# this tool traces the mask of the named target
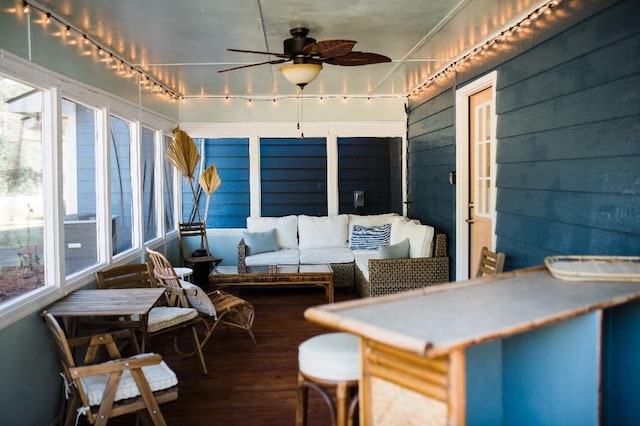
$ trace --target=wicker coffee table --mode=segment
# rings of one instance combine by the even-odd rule
[[[242,286],[261,286],[314,285],[324,287],[329,304],[334,302],[334,294],[333,271],[329,264],[308,265],[303,264],[299,265],[283,265],[253,266],[247,267],[247,272],[239,273],[236,266],[218,266],[209,276],[209,282],[211,287]]]

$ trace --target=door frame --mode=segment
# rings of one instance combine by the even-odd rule
[[[493,71],[456,90],[455,108],[456,120],[456,276],[456,281],[461,281],[469,278],[469,250],[470,242],[469,227],[466,221],[468,219],[469,181],[469,154],[468,150],[469,140],[469,99],[473,94],[490,87],[492,88],[491,101],[491,132],[495,137],[497,118],[495,106],[497,75],[497,71]],[[492,234],[493,246],[495,247],[495,234],[496,216],[495,205],[496,201],[495,168],[496,159],[494,154],[492,158],[494,163],[492,168],[494,177],[491,181],[491,192]],[[493,152],[497,151],[494,146]]]

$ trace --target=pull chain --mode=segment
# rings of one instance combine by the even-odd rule
[[[298,93],[298,118],[297,129],[301,131],[301,138],[304,139],[303,122],[303,101],[302,92],[303,88],[301,86]]]

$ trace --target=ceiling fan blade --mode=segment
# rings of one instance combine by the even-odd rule
[[[303,48],[303,53],[309,55],[316,54],[322,57],[337,57],[346,55],[350,53],[357,42],[350,40],[326,40],[317,42],[310,43]]]
[[[333,65],[348,66],[354,66],[374,64],[378,63],[391,62],[390,58],[380,54],[365,52],[359,52],[355,51],[343,56],[326,58],[321,58],[320,60],[325,63]]]
[[[269,55],[278,57],[283,58],[289,58],[289,56],[279,53],[269,52],[259,51],[245,50],[239,49],[227,48],[228,51],[245,53],[260,54]]]
[[[270,64],[277,64],[286,62],[290,60],[290,59],[286,58],[288,59],[281,59],[251,64],[236,67],[220,70],[216,72],[221,73],[240,69],[257,66],[259,65]]]

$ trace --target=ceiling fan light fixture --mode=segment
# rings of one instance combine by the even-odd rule
[[[286,79],[292,83],[297,85],[302,89],[308,84],[316,79],[322,69],[322,63],[294,63],[281,66],[280,70]]]

